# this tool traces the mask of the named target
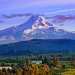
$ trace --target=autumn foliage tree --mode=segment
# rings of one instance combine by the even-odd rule
[[[40,70],[39,74],[40,72],[40,75],[50,75],[51,73],[51,68],[48,68],[50,67],[46,64],[42,64],[41,68],[40,68],[39,72]]]
[[[59,60],[57,56],[55,56],[54,55],[53,60],[54,67],[59,68],[61,67]]]
[[[0,75],[50,75],[51,73],[51,69],[48,64],[44,63],[44,64],[37,65],[39,64],[33,63],[35,64],[31,63],[31,61],[30,60],[26,60],[26,62],[24,63],[26,63],[24,68],[21,66],[16,67],[15,69],[13,68],[12,70],[8,69],[4,69],[0,70]]]

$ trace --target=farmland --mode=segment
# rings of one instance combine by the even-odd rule
[[[8,66],[13,67],[11,68],[15,70],[15,72],[16,72],[19,66],[22,70],[25,70],[23,69],[27,66],[26,62],[29,63],[30,62],[32,64],[36,64],[37,65],[39,70],[41,70],[39,69],[43,67],[41,66],[45,64],[49,67],[50,71],[49,75],[75,75],[75,58],[74,57],[75,53],[74,52],[72,53],[67,53],[69,54],[65,53],[51,53],[39,54],[35,54],[35,53],[27,55],[15,56],[0,56],[0,63],[1,67],[4,66]],[[44,74],[47,75],[49,74]],[[43,75],[42,73],[41,75]]]

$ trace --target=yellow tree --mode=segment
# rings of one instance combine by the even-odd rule
[[[29,66],[27,64],[24,69],[24,75],[28,75],[29,71]]]
[[[26,60],[26,65],[24,71],[24,75],[34,75],[34,71],[33,68],[34,65],[32,65],[30,60]]]
[[[16,69],[16,74],[18,75],[22,75],[23,71],[19,66],[17,70]]]
[[[46,75],[46,72],[44,66],[43,68],[43,64],[40,69],[40,75]]]
[[[37,64],[33,64],[34,66],[33,65],[34,75],[38,75],[39,73],[39,69]]]
[[[53,60],[54,67],[59,68],[61,67],[59,60],[57,56],[55,56],[54,55]]]
[[[40,69],[40,74],[43,75],[50,75],[51,74],[51,70],[47,64],[43,64]]]
[[[32,65],[26,65],[25,69],[24,70],[24,75],[34,75],[34,71],[33,67],[35,66]]]

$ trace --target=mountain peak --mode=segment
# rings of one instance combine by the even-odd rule
[[[44,19],[45,18],[39,15],[34,16],[36,15],[33,16],[34,22],[34,24],[32,26],[33,29],[43,29],[41,28],[45,29],[49,28],[51,26],[52,28],[53,25]]]
[[[32,15],[27,22],[24,23],[18,26],[17,28],[21,30],[19,31],[24,31],[26,29],[42,29],[42,28],[46,29],[50,27],[51,26],[52,28],[53,25],[44,19],[42,16],[38,15]]]

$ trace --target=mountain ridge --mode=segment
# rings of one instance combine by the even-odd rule
[[[14,43],[15,42],[24,41],[34,39],[71,39],[75,40],[75,33],[69,32],[62,29],[59,29],[53,26],[53,24],[52,24],[43,18],[42,16],[38,15],[34,15],[30,17],[30,19],[26,22],[22,24],[15,27],[11,27],[0,31],[0,44]]]
[[[46,39],[34,39],[27,41],[23,41],[9,44],[1,45],[0,46],[0,56],[4,55],[2,56],[6,55],[6,56],[21,55],[32,54],[33,52],[33,54],[37,53],[41,54],[42,53],[60,53],[71,52],[75,52],[75,40],[65,39],[51,39],[53,40],[49,39],[44,40]]]

